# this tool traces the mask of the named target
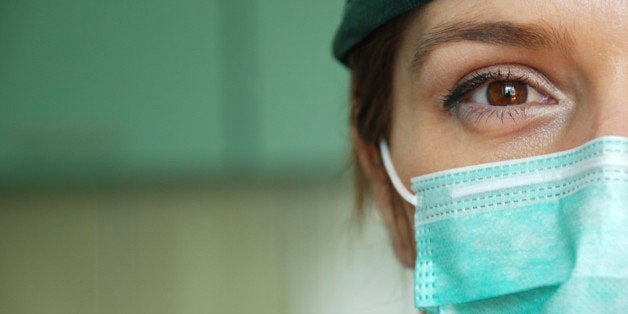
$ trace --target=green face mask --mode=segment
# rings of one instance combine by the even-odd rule
[[[392,165],[385,142],[381,144],[382,154],[388,173],[399,192],[416,206],[415,220],[417,252],[415,275],[415,307],[436,313],[624,313],[628,307],[628,137],[602,137],[573,150],[548,155],[444,171],[412,179],[413,195],[403,188]]]

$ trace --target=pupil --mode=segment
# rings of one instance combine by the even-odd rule
[[[527,90],[526,85],[519,82],[511,81],[497,81],[490,84],[487,89],[487,98],[490,105],[497,106],[503,106],[516,105],[524,103],[527,101]]]

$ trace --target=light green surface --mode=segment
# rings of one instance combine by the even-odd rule
[[[192,188],[150,188],[89,191],[43,191],[6,195],[0,194],[0,313],[55,314],[350,314],[412,313],[412,270],[403,272],[391,249],[384,225],[373,210],[362,235],[350,228],[351,188],[341,182],[331,182],[325,186],[223,186],[196,186]]]
[[[341,13],[342,1],[293,2],[243,0],[239,1],[84,1],[62,0],[52,2],[36,0],[23,1],[7,0],[0,5],[0,176],[6,182],[71,182],[76,180],[222,177],[231,174],[266,174],[275,175],[335,173],[345,164],[347,148],[346,113],[347,73],[330,56],[330,40]]]
[[[104,191],[85,193],[35,193],[24,196],[0,197],[0,204],[11,208],[0,211],[0,313],[61,314],[218,313],[280,313],[279,262],[278,242],[281,234],[276,231],[276,207],[270,206],[268,194],[254,193],[241,200],[222,197],[220,192],[209,192],[205,189],[188,190],[162,190]]]

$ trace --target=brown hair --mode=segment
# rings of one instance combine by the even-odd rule
[[[348,64],[351,70],[351,100],[350,123],[360,140],[367,145],[377,147],[381,137],[388,137],[390,131],[392,107],[393,76],[394,64],[403,33],[409,23],[412,13],[406,13],[385,24],[352,50],[349,55]],[[394,228],[404,236],[404,246],[409,245],[414,250],[411,217],[404,208],[404,201],[395,193],[392,184],[388,184],[393,196],[393,204]],[[363,220],[365,211],[364,207],[366,198],[370,195],[370,188],[368,180],[364,172],[359,165],[356,146],[354,142],[355,192],[356,215],[359,221]],[[375,162],[379,165],[383,164],[378,156]]]

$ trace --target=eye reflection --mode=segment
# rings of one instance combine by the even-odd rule
[[[515,105],[525,103],[527,100],[527,87],[523,84],[518,82],[502,81],[498,81],[490,84],[487,88],[487,95],[488,101],[491,105],[496,106],[500,106]]]
[[[502,80],[500,81],[495,81],[480,88],[471,94],[470,100],[471,102],[501,107],[507,106],[520,105],[531,101],[535,102],[542,101],[545,97],[533,88],[526,84],[520,81],[512,81]]]

